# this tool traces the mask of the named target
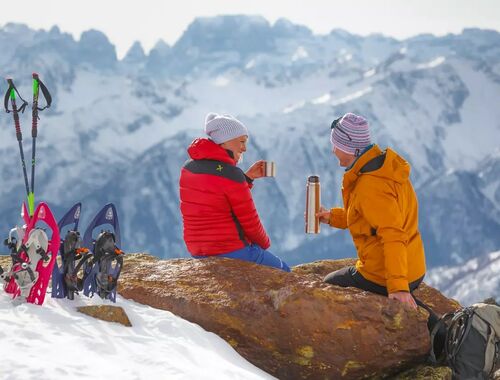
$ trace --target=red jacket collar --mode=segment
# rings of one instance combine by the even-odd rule
[[[195,160],[203,160],[201,159],[215,160],[230,163],[228,164],[236,165],[235,160],[230,156],[229,152],[211,140],[206,138],[196,138],[190,145],[187,150],[190,157]]]

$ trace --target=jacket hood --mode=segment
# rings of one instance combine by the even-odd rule
[[[409,180],[411,169],[410,164],[393,150],[387,147],[386,153],[386,157],[384,163],[381,168],[372,172],[365,173],[366,175],[370,175],[383,178],[390,179],[398,183],[403,183]]]
[[[403,183],[409,180],[411,169],[410,164],[393,150],[387,147],[386,156],[383,165],[378,169],[364,173],[360,173],[361,169],[371,160],[383,153],[377,145],[375,145],[365,153],[357,160],[352,168],[345,175],[349,182],[356,180],[359,175],[365,175],[378,177],[391,180],[399,183]]]
[[[237,165],[236,164],[235,160],[231,157],[229,152],[211,140],[206,138],[196,138],[190,145],[187,150],[190,157],[194,160],[201,160],[206,159],[226,162],[233,165]]]

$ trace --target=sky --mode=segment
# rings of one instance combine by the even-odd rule
[[[272,23],[281,18],[286,18],[295,23],[305,25],[318,34],[325,34],[336,28],[341,28],[355,34],[366,35],[373,33],[380,33],[400,39],[422,33],[441,35],[449,33],[460,33],[464,27],[476,27],[500,30],[500,0],[310,0],[188,0],[176,1],[154,0],[87,0],[83,1],[69,0],[28,0],[8,1],[4,0],[0,14],[0,26],[10,22],[20,22],[37,29],[49,29],[54,25],[58,25],[62,31],[71,33],[78,40],[81,32],[92,28],[103,31],[117,48],[118,57],[122,58],[134,41],[140,41],[147,52],[161,39],[171,45],[176,42],[195,17],[210,17],[223,14],[238,14],[261,15]]]

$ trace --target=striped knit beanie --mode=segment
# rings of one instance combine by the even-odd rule
[[[232,116],[227,114],[221,115],[214,113],[210,113],[206,115],[205,124],[205,132],[216,144],[220,144],[244,135],[248,136],[248,130],[241,122]]]
[[[367,120],[361,116],[356,115],[352,113],[348,113],[336,120],[332,123],[332,127],[330,140],[334,147],[346,153],[358,156],[362,150],[371,144],[370,134]]]

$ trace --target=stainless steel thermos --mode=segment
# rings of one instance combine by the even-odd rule
[[[306,213],[305,228],[305,232],[309,234],[316,234],[320,232],[320,225],[319,218],[315,216],[320,209],[321,200],[320,199],[320,185],[319,176],[313,175],[308,177],[306,189]]]

